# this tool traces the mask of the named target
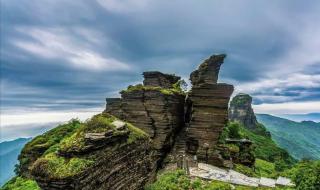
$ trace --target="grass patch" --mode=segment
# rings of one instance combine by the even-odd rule
[[[33,180],[20,177],[14,177],[5,184],[4,185],[1,189],[0,187],[1,190],[41,190],[37,183]]]
[[[80,121],[75,119],[73,119],[68,122],[68,123],[60,125],[55,128],[50,130],[43,134],[36,137],[24,146],[18,159],[19,159],[19,163],[16,167],[15,172],[18,174],[20,174],[27,171],[28,167],[38,158],[48,153],[57,151],[58,145],[63,139],[68,137],[74,133],[81,125]]]
[[[127,143],[130,144],[136,141],[137,140],[141,139],[145,139],[148,138],[147,132],[146,134],[143,130],[142,130],[138,128],[133,126],[132,124],[128,123],[126,123],[128,128],[130,131],[129,138],[128,136]]]
[[[181,95],[185,95],[185,92],[180,88],[176,87],[177,85],[175,87],[169,88],[156,87],[150,86],[144,86],[141,84],[137,84],[139,85],[129,85],[127,89],[125,90],[123,90],[119,93],[127,93],[137,91],[143,90],[146,91],[158,91],[162,93],[162,94],[169,95],[175,95],[173,94]]]
[[[73,176],[80,173],[93,164],[94,162],[93,160],[81,158],[76,157],[68,159],[66,158],[57,156],[55,153],[50,153],[43,157],[38,159],[33,165],[31,169],[32,171],[41,175],[42,175],[54,178],[64,178],[68,177]]]

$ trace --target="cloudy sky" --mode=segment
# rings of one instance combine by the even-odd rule
[[[315,0],[296,1],[292,0],[267,0],[263,1],[245,0],[196,1],[176,0],[166,1],[138,0],[1,0],[1,97],[2,125],[17,124],[23,122],[14,115],[24,115],[24,121],[36,122],[47,120],[53,123],[62,117],[69,118],[70,113],[79,113],[80,117],[103,109],[105,97],[117,97],[118,91],[133,83],[142,82],[141,72],[147,70],[158,70],[179,75],[186,79],[202,60],[214,53],[226,53],[227,57],[221,71],[220,81],[234,84],[237,92],[244,92],[253,95],[256,112],[279,114],[319,112],[320,104],[320,2]],[[39,119],[36,114],[46,114]]]

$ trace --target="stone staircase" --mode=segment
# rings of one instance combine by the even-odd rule
[[[175,155],[175,157],[186,155],[186,127],[184,127],[179,133],[176,138],[175,143],[173,147],[173,152]]]
[[[274,188],[277,186],[285,186],[292,187],[296,185],[292,183],[290,179],[282,177],[278,177],[277,179],[265,178],[264,177],[258,178],[249,177],[241,173],[237,172],[233,170],[227,170],[223,169],[210,165],[202,163],[198,163],[198,167],[190,167],[189,172],[190,172],[190,176],[197,177],[208,180],[214,180],[221,181],[233,184],[240,185],[255,187],[261,186]]]

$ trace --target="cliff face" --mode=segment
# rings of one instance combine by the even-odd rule
[[[141,85],[133,86],[129,86],[128,89],[121,92],[121,98],[115,101],[107,102],[106,112],[114,115],[133,124],[147,133],[152,140],[152,146],[155,151],[154,153],[158,165],[160,165],[165,156],[172,148],[176,134],[180,129],[184,127],[184,108],[185,96],[183,92],[173,88],[174,85],[180,77],[173,77],[176,79],[171,80],[173,76],[164,74],[157,72],[156,76],[152,71],[152,77],[149,72],[148,75],[145,71],[144,75],[148,76],[143,82],[148,86]],[[171,87],[169,88],[163,88],[165,87]],[[160,76],[160,78],[156,77]]]
[[[228,84],[217,84],[219,70],[225,56],[226,55],[215,55],[204,61],[197,70],[191,73],[190,78],[193,85],[191,91],[188,96],[188,116],[187,141],[187,151],[191,154],[197,155],[198,159],[211,163],[215,163],[215,145],[216,145],[220,134],[225,126],[228,119],[228,105],[229,99],[233,91],[233,86]]]
[[[158,169],[163,166],[163,160],[171,154],[176,158],[180,155],[196,156],[199,161],[215,164],[217,160],[222,160],[221,155],[226,148],[219,149],[217,143],[221,132],[226,125],[228,117],[228,102],[233,90],[233,85],[217,83],[219,70],[226,55],[214,55],[203,62],[196,71],[191,73],[190,78],[193,85],[191,91],[187,94],[181,90],[179,84],[180,77],[154,71],[143,73],[144,77],[143,84],[131,86],[120,92],[122,98],[106,98],[107,103],[105,111],[84,123],[76,121],[58,127],[36,138],[27,145],[20,156],[20,175],[29,178],[34,178],[43,189],[140,189],[148,182],[153,180]]]
[[[235,121],[240,123],[249,129],[255,129],[258,124],[258,123],[251,105],[252,103],[252,98],[250,95],[241,93],[235,96],[230,103],[229,113],[229,117],[230,121]]]
[[[246,128],[251,131],[261,135],[270,136],[270,133],[266,131],[265,127],[257,121],[257,120],[252,107],[252,98],[249,94],[239,93],[234,97],[230,103],[229,114],[229,120],[233,122],[238,122],[244,126]]]

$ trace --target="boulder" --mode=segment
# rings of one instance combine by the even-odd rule
[[[124,130],[126,127],[126,123],[122,121],[118,120],[116,120],[111,123],[111,124],[115,126],[116,128],[114,129],[119,130]]]

